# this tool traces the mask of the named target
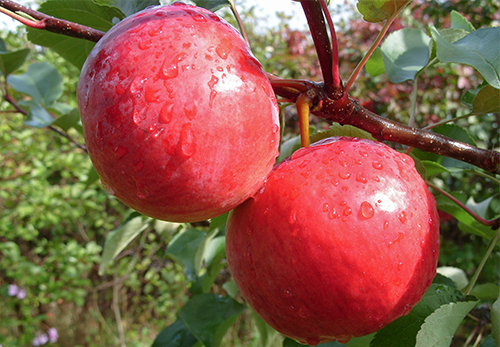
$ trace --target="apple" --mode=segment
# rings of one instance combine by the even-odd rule
[[[309,147],[300,149],[287,159],[275,166],[261,190],[229,214],[226,230],[226,251],[229,268],[242,296],[263,320],[283,334],[301,343],[313,345],[334,340],[344,343],[353,337],[363,336],[376,331],[410,311],[428,289],[435,275],[439,251],[439,219],[434,199],[417,171],[411,158],[381,143],[357,138],[336,137],[323,140]]]
[[[231,25],[208,10],[175,2],[171,5],[151,7],[126,18],[109,30],[92,50],[83,67],[77,89],[78,101],[89,155],[107,191],[132,208],[150,217],[175,222],[190,222],[208,219],[224,213],[236,207],[259,189],[275,163],[279,141],[279,110],[273,90],[264,71],[239,33]]]

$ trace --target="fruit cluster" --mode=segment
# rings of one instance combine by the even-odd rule
[[[95,46],[83,67],[78,86],[78,98],[86,141],[91,159],[107,190],[133,209],[151,217],[176,222],[190,222],[209,219],[231,210],[226,230],[226,249],[229,268],[244,298],[266,322],[288,337],[310,345],[337,340],[343,342],[375,331],[408,312],[419,301],[434,277],[439,249],[439,222],[434,200],[415,168],[411,158],[377,142],[350,138],[330,138],[298,150],[289,158],[274,166],[278,152],[280,132],[277,101],[266,74],[239,33],[226,22],[210,11],[180,3],[152,7],[131,16],[114,26]]]

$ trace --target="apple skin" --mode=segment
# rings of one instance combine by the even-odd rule
[[[179,3],[170,5],[152,7],[128,17],[110,29],[92,50],[83,67],[77,89],[78,101],[89,155],[107,191],[132,208],[150,217],[176,222],[188,222],[204,220],[225,213],[244,201],[259,189],[275,163],[279,142],[279,110],[274,93],[265,73],[238,32],[229,24],[211,12],[204,9]]]
[[[364,336],[380,329],[409,311],[419,301],[430,285],[435,275],[439,251],[439,220],[435,202],[409,156],[397,152],[384,144],[364,139],[339,137],[325,139],[307,148],[300,149],[287,159],[275,166],[263,188],[254,196],[230,212],[226,229],[226,251],[229,268],[242,295],[259,316],[281,333],[301,343],[313,345],[336,340],[343,343],[354,337]]]

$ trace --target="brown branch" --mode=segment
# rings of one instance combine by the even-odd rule
[[[1,10],[2,12],[17,20],[23,24],[30,27],[68,36],[83,39],[94,42],[97,42],[105,33],[99,30],[66,20],[56,18],[28,8],[9,0],[0,0],[0,7],[8,11]],[[36,20],[30,19],[19,15],[18,13],[23,13]]]

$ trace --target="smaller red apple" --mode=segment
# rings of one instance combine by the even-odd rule
[[[434,199],[415,167],[412,158],[378,142],[349,138],[329,138],[297,151],[288,159],[276,165],[259,192],[230,213],[226,231],[226,250],[229,268],[239,289],[252,308],[270,325],[283,334],[300,342],[312,345],[335,340],[342,342],[377,331],[409,311],[419,301],[430,285],[435,275],[439,249],[439,219]]]

